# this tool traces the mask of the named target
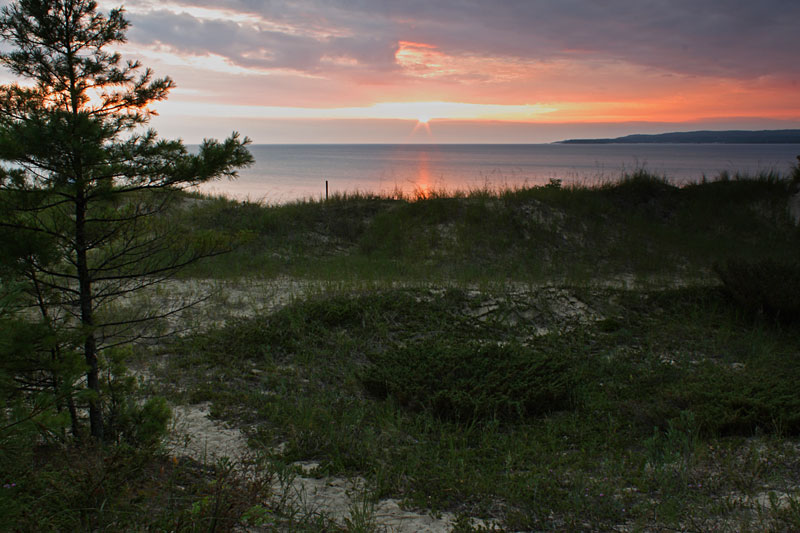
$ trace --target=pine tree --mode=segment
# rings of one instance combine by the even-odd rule
[[[0,229],[36,239],[39,244],[21,259],[31,301],[54,330],[70,331],[85,361],[91,436],[103,440],[103,416],[98,356],[105,347],[123,341],[123,332],[154,315],[119,317],[108,311],[114,300],[162,280],[194,261],[223,251],[225,244],[214,238],[190,238],[177,234],[176,216],[183,189],[220,177],[235,177],[237,168],[253,163],[246,140],[235,134],[223,142],[205,140],[197,153],[191,154],[180,141],[160,140],[154,131],[145,128],[154,112],[148,106],[165,99],[174,85],[170,78],[156,78],[136,61],[125,61],[108,47],[123,42],[129,25],[120,8],[101,14],[92,0],[20,0],[4,8],[0,17],[0,34],[11,50],[0,54],[0,63],[28,83],[0,86],[0,160],[6,163],[0,168]]]

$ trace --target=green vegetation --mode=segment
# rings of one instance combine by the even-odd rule
[[[794,259],[798,256],[797,229],[785,208],[793,182],[770,173],[751,179],[727,179],[677,188],[661,178],[639,171],[620,181],[593,188],[566,188],[556,181],[547,186],[497,192],[435,193],[424,199],[370,197],[366,195],[340,196],[327,201],[306,201],[276,206],[262,206],[219,198],[194,200],[188,214],[198,227],[250,235],[249,243],[231,254],[202,264],[192,271],[193,276],[232,277],[243,275],[304,277],[335,280],[383,279],[452,282],[577,280],[582,281],[632,275],[642,278],[712,278],[712,264],[732,258],[755,258]]]
[[[536,351],[515,345],[481,344],[476,343],[453,344],[451,339],[400,347],[375,356],[361,380],[366,390],[380,398],[391,397],[404,407],[427,411],[437,417],[467,423],[485,420],[523,420],[530,416],[562,409],[570,405],[571,387],[575,384],[577,368],[569,364],[568,359],[547,351]]]
[[[788,322],[796,321],[800,316],[800,265],[795,261],[790,262],[768,258],[757,260],[730,259],[723,263],[714,265],[714,270],[728,292],[744,307],[756,313],[763,313],[776,319]]]
[[[689,528],[720,529],[728,523],[758,529],[791,530],[799,526],[794,478],[800,457],[792,442],[800,432],[797,354],[800,331],[740,312],[716,286],[680,289],[637,291],[591,288],[536,289],[496,293],[455,289],[389,289],[366,294],[321,296],[291,305],[274,314],[242,320],[168,347],[169,364],[162,372],[175,400],[212,401],[217,414],[247,427],[253,445],[278,465],[313,459],[325,475],[368,477],[375,498],[400,497],[410,506],[499,520],[498,526],[512,531],[535,529]],[[770,491],[792,495],[791,507],[752,509],[744,501]],[[579,301],[593,311],[565,316],[563,301]]]
[[[114,441],[89,453],[60,442],[59,422],[42,416],[2,431],[0,510],[22,531],[48,529],[223,531],[247,525],[270,531],[381,531],[375,508],[379,499],[394,498],[411,510],[453,513],[453,531],[586,530],[711,530],[792,531],[800,528],[800,494],[796,485],[800,462],[799,330],[797,321],[798,231],[786,208],[795,183],[775,176],[721,180],[677,188],[656,177],[641,173],[597,188],[562,188],[558,182],[536,188],[411,199],[358,196],[272,207],[197,196],[184,198],[183,225],[243,235],[240,249],[193,268],[187,278],[214,271],[231,283],[322,279],[322,285],[278,308],[189,331],[156,344],[109,352],[106,397]],[[201,462],[179,457],[158,442],[169,408],[158,395],[175,405],[210,401],[212,415],[240,428],[249,439],[250,455],[238,461]],[[292,500],[292,481],[301,475],[363,480],[343,520]],[[48,342],[30,326],[14,327],[15,335],[0,336],[0,351],[15,353],[32,339]],[[152,377],[144,384],[128,376],[125,363],[147,368]],[[306,475],[298,465],[319,465]],[[4,377],[18,371],[7,365]]]

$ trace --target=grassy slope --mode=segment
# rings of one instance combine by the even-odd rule
[[[786,211],[789,183],[772,175],[753,180],[730,180],[678,188],[646,174],[637,174],[619,183],[593,189],[550,186],[495,193],[477,191],[466,195],[437,195],[421,200],[375,198],[366,196],[338,197],[322,202],[306,201],[272,208],[220,199],[198,202],[194,210],[195,223],[202,228],[240,232],[248,236],[250,242],[231,255],[206,263],[192,275],[218,277],[244,274],[285,275],[339,280],[343,279],[483,281],[500,280],[532,281],[562,279],[582,280],[623,275],[681,277],[708,277],[712,263],[730,256],[759,257],[766,255],[786,255],[796,252],[797,232]]]
[[[505,530],[796,530],[800,528],[798,355],[800,332],[795,326],[742,309],[720,289],[711,272],[712,265],[732,257],[796,260],[800,235],[785,211],[791,184],[773,177],[715,182],[677,189],[652,176],[641,175],[597,189],[565,189],[555,185],[493,194],[485,192],[410,200],[360,196],[268,207],[219,199],[199,199],[185,212],[197,228],[238,234],[245,245],[189,272],[187,276],[236,278],[286,276],[337,281],[337,291],[293,303],[278,312],[235,321],[185,338],[166,347],[165,365],[155,365],[156,389],[178,402],[211,400],[213,413],[247,429],[262,476],[241,477],[224,464],[209,468],[119,450],[95,462],[58,453],[32,476],[29,467],[2,464],[4,472],[16,472],[18,499],[0,498],[3,513],[20,518],[20,530],[48,528],[119,529],[124,524],[168,530],[223,530],[247,520],[292,530],[336,530],[324,517],[299,516],[280,506],[268,509],[258,505],[270,489],[269,475],[284,476],[298,459],[320,462],[320,474],[366,477],[370,498],[397,497],[412,507],[456,512],[460,531],[470,530],[468,517],[492,518]],[[678,289],[653,284],[629,291],[585,282],[627,278],[703,281]],[[357,289],[367,279],[376,290]]]

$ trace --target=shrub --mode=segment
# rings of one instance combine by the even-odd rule
[[[722,282],[725,289],[740,305],[753,312],[760,313],[785,322],[797,320],[800,316],[800,262],[774,259],[748,260],[731,259],[722,263],[715,263],[713,270]]]
[[[104,409],[107,438],[112,441],[123,442],[135,447],[149,448],[158,445],[167,433],[172,414],[171,410],[165,399],[158,396],[152,397],[141,403],[138,397],[138,381],[127,369],[125,362],[132,352],[131,346],[122,346],[107,350],[103,358],[103,367],[104,382],[102,388],[105,396]]]
[[[38,532],[43,531],[163,531],[179,532],[244,531],[243,526],[268,526],[270,517],[269,510],[260,505],[270,490],[273,472],[269,466],[259,462],[243,464],[220,460],[216,464],[206,465],[187,459],[178,460],[154,451],[114,445],[99,447],[49,445],[13,450],[13,457],[4,457],[6,448],[0,458],[0,531]]]
[[[643,169],[639,169],[632,174],[627,174],[619,181],[605,185],[601,189],[606,195],[616,201],[626,205],[636,205],[652,203],[673,196],[679,192],[678,188],[670,183],[666,178],[649,173]]]
[[[372,357],[372,364],[361,376],[362,384],[369,393],[382,398],[391,397],[407,408],[419,410],[429,410],[438,417],[463,422],[491,419],[519,419],[571,407],[574,372],[569,360],[514,344],[481,344],[475,343],[453,344],[437,341],[428,343],[419,343]]]
[[[121,437],[130,444],[139,447],[148,447],[158,445],[167,434],[172,412],[164,397],[151,397],[141,406],[129,404],[120,416],[119,429]]]
[[[707,435],[734,435],[749,436],[760,432],[796,435],[800,432],[800,397],[797,393],[797,374],[786,369],[780,370],[771,366],[750,368],[746,370],[734,370],[707,363],[696,369],[693,376],[679,384],[674,384],[669,392],[674,401],[694,413],[700,429]]]

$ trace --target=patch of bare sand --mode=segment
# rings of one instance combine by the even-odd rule
[[[361,516],[361,523],[371,523],[375,530],[399,533],[442,533],[451,531],[455,517],[450,512],[437,515],[428,514],[402,509],[398,500],[392,499],[384,499],[374,503],[370,500],[369,491],[363,478],[314,477],[296,476],[284,485],[276,485],[272,488],[280,495],[284,504],[306,515],[323,515],[340,524],[357,523]]]
[[[448,512],[437,516],[402,509],[398,500],[386,499],[372,503],[369,498],[366,482],[363,478],[315,477],[308,475],[295,475],[284,480],[276,479],[273,484],[272,504],[278,503],[308,516],[323,515],[341,524],[356,520],[356,515],[367,516],[379,530],[398,533],[443,533],[451,530],[454,516]],[[241,461],[248,453],[247,442],[241,432],[209,417],[209,403],[174,407],[174,426],[168,445],[175,455],[187,456],[201,463],[213,463],[223,458],[227,458],[235,462]],[[308,474],[312,473],[318,465],[311,462],[296,463],[297,469]]]
[[[248,449],[246,440],[239,430],[225,425],[209,418],[210,404],[206,402],[201,404],[173,407],[173,428],[167,446],[176,455],[187,456],[201,463],[211,463],[223,457],[237,460],[243,458]]]

